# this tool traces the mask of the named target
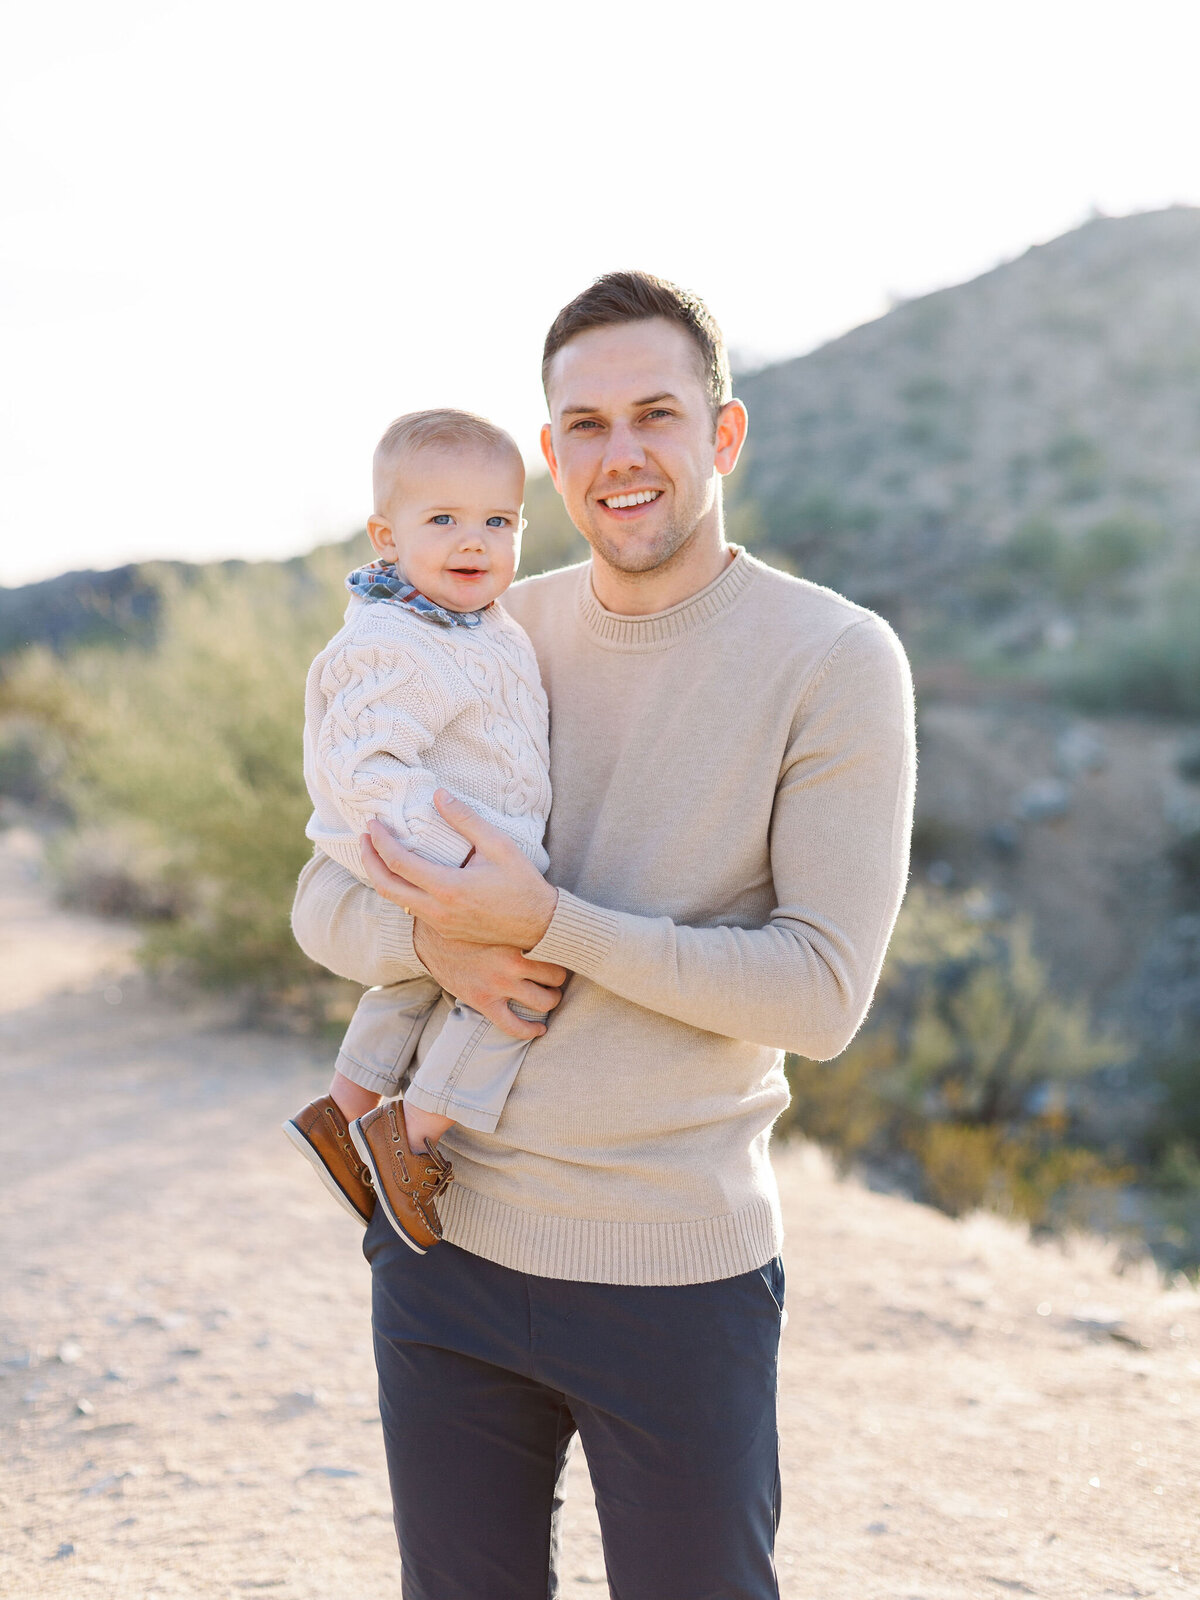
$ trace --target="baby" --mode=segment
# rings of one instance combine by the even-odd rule
[[[386,824],[407,847],[440,864],[463,866],[472,848],[436,811],[432,796],[440,787],[453,793],[510,836],[544,873],[549,863],[541,842],[550,805],[548,710],[533,649],[525,633],[496,602],[512,582],[519,557],[525,468],[512,437],[483,418],[452,409],[404,415],[390,426],[374,452],[374,509],[367,530],[378,559],[348,575],[350,598],[344,625],[314,661],[307,679],[304,771],[315,810],[306,831],[318,848],[367,883],[358,843],[372,817]],[[453,1177],[437,1141],[457,1121],[485,1133],[493,1130],[530,1041],[511,1038],[466,1005],[456,1004],[399,1100],[395,1099],[441,988],[431,978],[422,978],[365,993],[345,1034],[329,1091],[284,1124],[284,1131],[339,1200],[365,1224],[377,1202],[400,1237],[421,1254],[442,1236],[436,1201]],[[545,1016],[514,1006],[519,1016],[542,1023]]]

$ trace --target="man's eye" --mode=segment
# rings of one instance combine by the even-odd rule
[[[490,527],[504,527],[508,525],[509,519],[500,515],[488,518],[486,525]]]
[[[669,410],[658,408],[647,414],[648,419],[669,417],[673,414]]]
[[[430,519],[434,524],[441,525],[449,525],[453,518],[448,514],[436,514]]]
[[[590,430],[600,425],[594,419],[582,419],[572,424],[571,431],[577,431]]]

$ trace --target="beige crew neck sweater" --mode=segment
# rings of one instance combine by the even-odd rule
[[[782,1243],[777,1193],[768,1157],[769,1128],[787,1102],[783,1051],[826,1060],[843,1050],[866,1015],[907,877],[915,763],[911,676],[895,633],[873,612],[739,552],[712,584],[670,610],[636,619],[608,613],[594,597],[588,564],[526,580],[504,602],[534,643],[550,705],[553,802],[546,840],[559,907],[534,956],[563,964],[573,973],[545,1036],[531,1047],[493,1135],[458,1128],[448,1135],[457,1177],[441,1203],[446,1238],[495,1262],[542,1276],[628,1284],[683,1284],[731,1277],[766,1263]],[[363,983],[394,983],[424,971],[413,952],[411,921],[328,858],[318,857],[302,873],[293,920],[299,943],[315,960]]]

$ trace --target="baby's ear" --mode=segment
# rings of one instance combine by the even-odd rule
[[[389,522],[384,518],[372,514],[367,523],[367,533],[373,548],[378,555],[393,561],[397,558],[393,532]]]

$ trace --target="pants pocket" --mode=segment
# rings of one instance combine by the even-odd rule
[[[773,1301],[781,1319],[781,1327],[786,1324],[787,1316],[785,1305],[785,1295],[786,1285],[784,1264],[781,1256],[777,1256],[760,1268],[758,1274]]]

